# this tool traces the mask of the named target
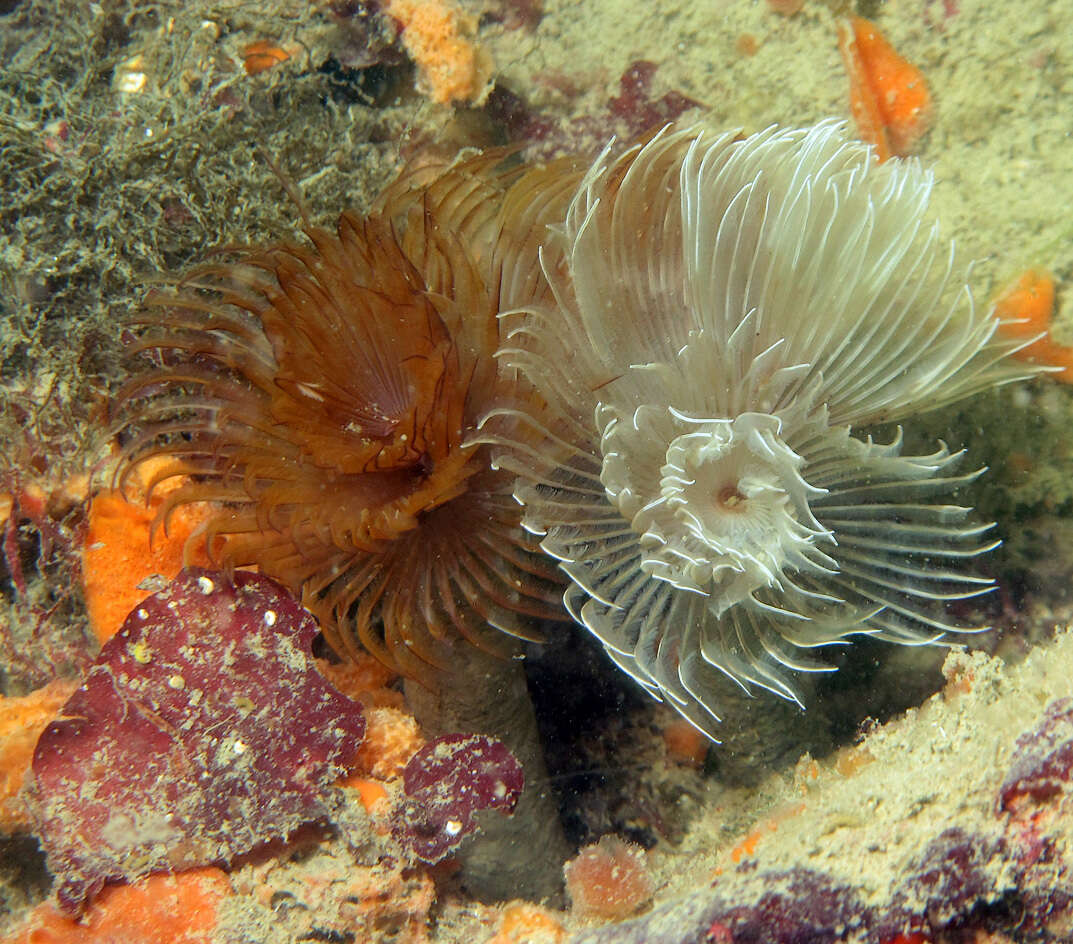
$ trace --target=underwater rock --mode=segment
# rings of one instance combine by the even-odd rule
[[[578,935],[571,939],[571,944],[679,944],[709,942],[720,944],[802,944],[833,944],[838,941],[870,941],[866,927],[870,917],[854,890],[836,884],[821,873],[806,869],[781,873],[769,873],[764,876],[764,889],[755,901],[733,901],[722,894],[708,890],[659,907],[643,917]]]
[[[1047,800],[1070,788],[1070,780],[1073,769],[1073,698],[1063,698],[1050,703],[1038,725],[1018,738],[1009,771],[999,790],[996,806],[998,811],[1013,811],[1019,799],[1027,796],[1038,802]]]

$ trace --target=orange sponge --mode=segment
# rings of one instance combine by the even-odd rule
[[[146,490],[159,468],[158,463],[150,461],[139,466],[137,480],[131,485],[132,501],[116,490],[102,491],[93,497],[89,507],[88,530],[82,557],[84,590],[88,615],[93,632],[102,644],[116,633],[131,610],[147,596],[147,591],[138,587],[147,577],[158,574],[170,580],[183,568],[187,540],[208,513],[202,506],[183,505],[168,517],[167,527],[152,528],[166,494],[181,484],[181,478],[166,479],[155,488],[147,503]],[[185,563],[193,565],[210,566],[205,549],[195,542],[188,550]]]
[[[357,752],[356,769],[381,779],[387,779],[401,775],[402,770],[413,756],[425,743],[413,716],[392,707],[375,707],[365,712],[366,734]]]
[[[50,904],[41,905],[33,911],[23,927],[2,940],[0,944],[212,944],[217,920],[217,907],[230,890],[230,881],[220,869],[203,868],[174,874],[151,875],[133,884],[106,887],[79,920],[66,917]]]
[[[42,688],[22,697],[0,697],[0,831],[9,834],[29,826],[28,812],[19,796],[26,774],[30,767],[37,739],[77,687],[77,680],[55,680]]]
[[[840,48],[850,81],[850,108],[862,139],[875,147],[878,159],[883,162],[892,156],[906,156],[931,126],[934,113],[931,94],[922,72],[898,54],[873,22],[854,16],[839,25]]]
[[[538,905],[520,901],[516,901],[505,906],[502,912],[499,929],[495,936],[489,940],[488,944],[559,944],[566,938],[566,931],[557,917],[550,911]]]
[[[476,23],[449,0],[391,0],[386,11],[402,25],[402,43],[419,69],[419,87],[434,103],[445,104],[459,101],[480,105],[491,89],[492,62],[490,55],[475,44]]]

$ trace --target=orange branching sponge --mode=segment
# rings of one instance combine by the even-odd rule
[[[850,81],[850,107],[862,139],[875,147],[879,161],[909,154],[931,125],[934,112],[931,94],[922,72],[899,55],[873,22],[860,17],[852,17],[839,25],[840,48]]]
[[[1041,337],[1015,352],[1014,356],[1032,363],[1063,368],[1053,376],[1064,382],[1073,384],[1073,347],[1057,343],[1050,336],[1049,331],[1055,310],[1056,288],[1054,277],[1044,269],[1032,267],[999,292],[994,301],[994,312],[999,321],[999,332],[1009,338],[1029,338],[1048,332],[1046,337]]]
[[[493,66],[490,53],[475,44],[476,21],[462,11],[449,0],[391,0],[386,12],[401,24],[403,45],[419,69],[419,89],[433,101],[440,104],[459,102],[481,104],[490,90]]]
[[[654,890],[644,851],[641,847],[613,835],[606,835],[594,844],[582,848],[576,857],[567,862],[564,867],[565,884],[575,913],[581,917],[605,920],[621,920],[641,910],[652,898]]]
[[[81,918],[76,920],[65,916],[49,902],[34,909],[23,927],[2,940],[0,944],[212,944],[219,904],[230,891],[230,881],[218,868],[202,868],[173,874],[151,875],[131,885],[118,885],[105,888]]]
[[[174,578],[185,564],[209,567],[209,560],[202,543],[187,541],[208,514],[204,506],[184,505],[169,513],[164,527],[153,527],[167,495],[182,484],[182,478],[163,479],[154,488],[152,483],[167,466],[167,460],[158,458],[142,465],[126,484],[131,501],[119,490],[104,490],[92,498],[88,516],[88,530],[82,557],[84,590],[88,615],[93,632],[102,644],[116,633],[129,613],[147,594],[139,585],[149,576],[160,575],[168,579]]]
[[[10,834],[29,826],[29,814],[19,795],[26,774],[29,769],[38,737],[78,686],[77,680],[55,680],[25,696],[0,698],[0,832]]]
[[[527,902],[517,901],[506,905],[503,910],[498,931],[488,944],[558,944],[566,938],[566,932],[561,922],[552,912],[538,905]]]

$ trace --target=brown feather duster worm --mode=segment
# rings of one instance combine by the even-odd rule
[[[119,394],[120,421],[127,434],[120,477],[151,456],[176,458],[161,477],[183,474],[188,481],[170,495],[163,512],[190,502],[213,502],[218,509],[195,539],[206,542],[213,556],[230,566],[254,565],[305,596],[332,647],[342,656],[362,646],[407,675],[430,680],[462,640],[503,656],[512,652],[507,636],[532,637],[532,618],[557,614],[561,588],[553,568],[519,527],[511,476],[491,469],[487,448],[467,442],[479,416],[501,402],[524,400],[527,394],[496,360],[501,285],[523,298],[541,284],[534,250],[521,254],[526,237],[500,239],[503,201],[519,173],[501,169],[503,154],[489,154],[458,165],[411,170],[390,188],[367,217],[343,213],[335,233],[309,228],[310,245],[235,251],[228,260],[199,267],[172,291],[154,291],[140,320],[147,326],[135,348],[156,357],[152,366],[137,373]]]
[[[493,408],[484,422],[486,441],[500,446],[496,464],[518,475],[517,497],[526,507],[525,523],[571,579],[565,604],[626,672],[714,737],[726,681],[799,700],[790,673],[827,670],[811,652],[857,633],[911,645],[933,641],[964,628],[944,614],[944,603],[988,590],[990,582],[962,572],[961,563],[996,544],[953,497],[980,473],[956,469],[961,455],[941,444],[929,455],[903,455],[900,435],[887,444],[857,433],[858,428],[909,417],[1027,373],[1004,356],[1018,345],[998,338],[992,313],[974,308],[925,212],[932,180],[915,162],[876,163],[868,147],[845,139],[839,124],[830,121],[806,130],[771,129],[749,137],[672,128],[614,158],[609,148],[590,166],[563,220],[542,245],[543,268],[556,301],[503,313],[507,329],[501,357],[524,373],[546,402]]]

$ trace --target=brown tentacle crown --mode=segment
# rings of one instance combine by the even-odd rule
[[[155,480],[182,475],[184,483],[170,494],[161,516],[186,503],[209,502],[216,510],[191,541],[203,541],[218,562],[232,567],[254,565],[298,592],[320,618],[329,645],[344,656],[362,646],[408,676],[433,681],[462,639],[492,653],[509,653],[513,636],[531,638],[534,618],[558,615],[561,588],[553,566],[519,528],[520,510],[512,498],[513,476],[491,469],[486,447],[467,441],[481,415],[497,405],[531,396],[494,358],[503,293],[540,292],[536,255],[501,235],[503,201],[519,174],[502,169],[503,154],[488,154],[456,165],[412,170],[394,183],[365,218],[344,212],[334,233],[309,227],[310,245],[238,250],[189,274],[173,289],[153,292],[138,320],[144,329],[133,348],[151,364],[137,371],[118,394],[117,418],[125,441],[119,472],[120,484],[138,464],[156,456],[172,458]],[[559,209],[552,194],[545,200],[548,215]]]

